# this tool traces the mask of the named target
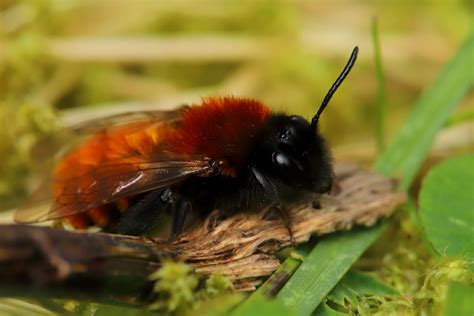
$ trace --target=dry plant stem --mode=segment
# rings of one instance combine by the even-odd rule
[[[157,37],[151,38],[104,38],[100,39],[92,38],[60,39],[56,38],[49,41],[46,50],[50,56],[60,60],[74,61],[129,62],[160,61],[167,61],[171,60],[184,62],[207,61],[233,61],[262,59],[267,55],[264,44],[265,39],[238,37],[233,38],[213,36],[214,37],[171,37],[161,38]]]
[[[252,37],[238,36],[234,37],[214,35],[207,36],[169,37],[110,37],[100,38],[86,37],[50,38],[46,43],[45,53],[58,61],[77,62],[122,62],[145,63],[152,61],[209,62],[250,61],[261,60],[268,57],[268,51],[279,47],[286,38]],[[402,61],[416,57],[422,57],[430,61],[440,63],[446,60],[452,53],[450,47],[442,37],[433,35],[428,38],[423,34],[414,33],[409,37],[386,36],[384,43],[384,59],[391,61]],[[341,37],[338,30],[328,30],[315,25],[304,30],[299,35],[303,48],[309,51],[313,51],[328,57],[345,56],[347,49],[347,40],[334,40]],[[351,41],[362,47],[370,47],[370,40],[365,38],[363,33],[356,34],[351,35]],[[360,57],[372,59],[370,50]],[[0,63],[2,58],[0,53]]]
[[[291,244],[287,228],[279,217],[267,210],[252,214],[240,214],[224,219],[218,211],[214,212],[201,224],[188,230],[177,240],[170,244],[166,240],[97,233],[73,232],[43,227],[12,225],[0,226],[0,296],[46,296],[79,298],[106,301],[140,302],[144,300],[149,287],[147,276],[159,266],[163,257],[170,256],[183,260],[194,266],[199,274],[221,273],[231,278],[238,290],[253,290],[260,281],[259,277],[270,275],[280,264],[274,253]],[[369,226],[390,214],[394,207],[405,201],[405,194],[395,191],[395,182],[375,173],[352,167],[337,167],[336,171],[339,187],[339,193],[319,198],[318,209],[313,209],[313,201],[303,201],[291,209],[291,227],[296,245],[305,242],[313,235],[321,235],[340,230],[347,230],[356,225]]]

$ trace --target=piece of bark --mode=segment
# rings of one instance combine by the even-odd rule
[[[74,232],[51,228],[20,225],[0,225],[0,296],[36,296],[63,297],[101,301],[117,301],[136,302],[143,301],[150,287],[147,276],[159,267],[162,259],[168,256],[185,261],[195,267],[197,273],[206,275],[217,273],[224,274],[233,281],[237,289],[247,291],[255,289],[262,277],[270,275],[280,264],[274,253],[291,244],[289,232],[283,221],[267,209],[254,214],[242,213],[223,219],[218,211],[213,212],[203,223],[185,231],[173,244],[157,238],[136,237],[98,233]],[[312,235],[321,235],[340,230],[347,230],[355,225],[370,226],[380,219],[389,216],[394,208],[405,201],[405,194],[395,191],[396,182],[374,172],[352,167],[337,167],[336,171],[339,193],[321,197],[315,210],[312,200],[302,201],[291,209],[291,228],[295,244],[305,243]]]

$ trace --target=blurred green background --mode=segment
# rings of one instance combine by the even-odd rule
[[[344,64],[353,46],[358,45],[361,52],[356,67],[333,100],[321,123],[324,131],[338,155],[348,159],[371,158],[375,143],[376,81],[371,33],[372,18],[377,17],[387,87],[385,128],[389,137],[406,117],[412,103],[433,80],[441,67],[454,53],[472,25],[470,1],[420,1],[415,4],[408,1],[172,1],[17,1],[1,0],[0,5],[0,117],[2,125],[0,132],[0,205],[10,205],[20,195],[24,195],[32,157],[31,149],[39,135],[53,131],[60,125],[69,125],[87,118],[124,110],[150,108],[173,108],[183,103],[199,102],[200,97],[212,94],[248,96],[260,99],[273,108],[310,117]],[[472,95],[466,106],[472,105]]]
[[[346,62],[353,47],[358,44],[360,51],[356,65],[327,108],[321,120],[322,130],[329,140],[336,160],[349,160],[371,166],[377,155],[378,89],[379,80],[375,63],[372,27],[375,19],[377,23],[385,85],[384,136],[386,144],[404,122],[426,88],[430,86],[473,29],[473,2],[468,0],[380,1],[243,0],[239,1],[160,1],[0,0],[0,210],[10,210],[21,203],[37,177],[38,169],[44,169],[44,157],[38,151],[48,146],[46,135],[61,135],[67,127],[89,119],[125,111],[149,109],[172,109],[184,103],[196,103],[206,95],[233,95],[257,98],[277,110],[311,117]],[[439,134],[409,193],[410,202],[394,216],[389,229],[355,264],[357,269],[371,271],[403,294],[390,305],[383,302],[370,310],[385,306],[380,313],[406,310],[406,315],[438,314],[443,303],[447,285],[453,274],[464,275],[466,262],[439,260],[426,237],[416,209],[419,184],[427,170],[437,161],[468,151],[474,152],[474,94],[471,83],[471,91]],[[444,223],[443,212],[434,230],[441,233]],[[11,211],[0,215],[0,222],[11,221]],[[401,148],[398,153],[415,151]],[[455,217],[457,210],[448,210]],[[414,141],[404,147],[416,146]],[[363,306],[360,300],[356,308]]]
[[[181,104],[197,102],[205,95],[236,95],[258,98],[275,109],[311,117],[328,89],[344,65],[353,47],[358,44],[360,52],[356,66],[327,109],[321,123],[338,159],[371,161],[375,155],[376,79],[371,31],[372,19],[377,18],[386,83],[386,138],[393,134],[425,87],[432,82],[444,63],[450,59],[472,27],[472,1],[328,1],[113,1],[45,0],[29,1],[0,0],[0,156],[0,209],[12,208],[28,190],[32,163],[38,158],[31,154],[34,143],[43,135],[89,118],[129,110],[152,108],[173,108]],[[472,146],[472,136],[460,132],[440,145],[441,150],[454,150],[458,147]],[[473,105],[473,93],[459,111]]]

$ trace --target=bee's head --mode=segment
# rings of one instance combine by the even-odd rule
[[[313,192],[322,193],[330,191],[332,184],[332,170],[330,154],[325,142],[318,130],[318,124],[319,118],[334,93],[350,71],[357,57],[358,48],[355,47],[347,64],[335,82],[329,90],[311,123],[300,116],[289,116],[281,114],[271,115],[262,142],[257,149],[256,164],[259,169],[264,170],[288,185]]]
[[[272,175],[288,185],[312,192],[323,193],[330,191],[332,183],[332,171],[330,154],[324,140],[308,121],[299,116],[273,115],[269,120],[268,128],[264,136],[264,141],[257,150],[257,167]]]

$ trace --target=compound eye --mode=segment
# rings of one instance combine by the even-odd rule
[[[281,153],[274,152],[272,155],[272,160],[275,165],[280,166],[278,167],[288,168],[291,166],[291,162],[289,158],[285,155]]]
[[[280,169],[284,171],[302,171],[302,166],[296,163],[293,159],[283,153],[275,152],[272,154],[272,162]]]

